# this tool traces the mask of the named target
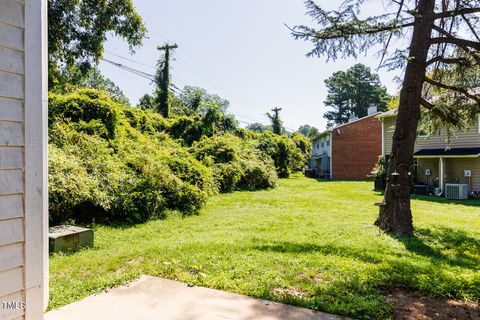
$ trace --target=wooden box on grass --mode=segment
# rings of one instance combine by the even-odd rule
[[[83,247],[92,247],[94,242],[94,235],[93,230],[74,226],[69,226],[63,225],[49,228],[49,249],[50,253],[57,252],[73,252]]]

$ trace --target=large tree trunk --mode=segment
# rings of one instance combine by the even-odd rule
[[[380,208],[380,213],[375,223],[383,230],[387,232],[394,232],[399,236],[413,236],[413,227],[410,203],[410,197],[412,182],[410,173],[413,168],[413,154],[416,137],[417,125],[420,115],[420,101],[421,101],[431,36],[434,23],[435,0],[419,0],[418,7],[418,12],[416,16],[410,48],[409,59],[406,69],[403,85],[400,96],[400,102],[389,163],[387,187],[385,191],[384,202]],[[399,174],[397,181],[393,181],[390,175],[395,172]]]

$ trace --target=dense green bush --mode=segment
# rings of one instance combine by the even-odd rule
[[[273,159],[279,177],[284,178],[289,177],[291,173],[303,170],[310,152],[309,143],[307,139],[295,133],[292,138],[284,135],[276,135],[271,132],[265,132],[257,135],[258,143],[257,148]]]
[[[186,148],[173,140],[166,134],[156,130],[169,128],[167,121],[148,111],[138,111],[123,107],[102,94],[87,89],[63,96],[50,95],[50,191],[50,219],[53,224],[72,220],[82,222],[97,221],[111,223],[144,221],[153,217],[164,217],[167,209],[179,210],[184,214],[191,214],[197,212],[209,196],[217,191],[212,170],[195,159]],[[102,112],[81,111],[93,107]],[[106,121],[103,116],[115,114],[114,121],[110,115]],[[73,111],[69,110],[67,106],[72,106]]]
[[[275,187],[277,180],[277,176],[273,162],[267,155],[262,154],[259,150],[255,148],[255,144],[248,140],[244,140],[232,134],[225,134],[220,136],[204,137],[192,146],[193,153],[197,158],[206,164],[214,168],[215,176],[221,191],[227,192],[239,189],[247,189],[252,190],[270,188]]]
[[[243,174],[237,186],[241,189],[257,190],[258,189],[266,189],[271,188],[275,186],[278,178],[275,168],[272,161],[259,161],[256,159],[242,160],[241,164],[243,168]]]
[[[302,169],[309,146],[298,136],[289,137],[238,129],[234,119],[215,108],[207,109],[205,113],[191,116],[178,116],[167,120],[153,111],[129,107],[114,101],[105,93],[90,89],[84,89],[62,95],[51,93],[49,97],[49,120],[50,156],[49,160],[50,206],[50,218],[52,225],[69,221],[87,223],[94,221],[103,223],[140,222],[153,218],[163,218],[169,210],[177,210],[185,215],[197,213],[210,196],[220,191],[232,191],[240,189],[256,190],[275,187],[279,175],[285,178],[293,171]]]
[[[100,91],[89,89],[84,89],[75,93],[63,95],[53,94],[49,94],[49,104],[48,113],[50,125],[60,120],[69,120],[72,122],[90,124],[102,131],[103,138],[111,138],[115,135],[115,131],[118,122],[122,107],[120,104],[113,102],[107,94]]]

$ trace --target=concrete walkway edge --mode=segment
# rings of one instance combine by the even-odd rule
[[[90,296],[80,301],[46,313],[45,320],[171,320],[286,320],[341,320],[346,318],[311,310],[253,298],[241,295],[200,287],[190,287],[183,283],[149,276],[143,276],[128,285],[112,289],[104,293]]]

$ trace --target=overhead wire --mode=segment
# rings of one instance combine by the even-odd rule
[[[177,55],[175,60],[177,60],[190,73],[200,79],[202,79],[221,91],[228,91],[229,95],[233,95],[241,99],[244,103],[251,104],[244,95],[234,90],[223,81],[212,73],[182,46],[178,49],[186,55],[186,56],[203,70],[210,75],[210,78],[195,68],[183,58]],[[106,53],[110,54],[124,60],[143,66],[151,68],[155,68],[155,66],[134,60],[130,58],[122,56],[112,52],[107,51]],[[239,110],[237,110],[235,115],[251,121],[263,123],[263,120],[253,120],[249,117],[240,114]],[[140,72],[139,75],[145,78],[156,76],[128,67],[127,67],[130,71],[134,70]],[[295,114],[288,110],[283,110],[287,113],[303,121],[310,122],[307,119]],[[156,37],[160,40],[169,42],[170,40],[154,32],[150,32],[150,34]],[[156,43],[151,38],[146,38],[150,45],[157,47]],[[176,81],[181,83],[186,87],[186,83],[172,75],[172,78]],[[287,130],[296,131],[289,126],[284,126]],[[238,109],[234,105],[230,109]],[[178,90],[180,88],[174,87]],[[214,82],[212,78],[216,80]],[[124,66],[121,67],[125,69]]]
[[[252,105],[252,102],[245,95],[233,89],[229,86],[222,80],[216,76],[211,72],[202,64],[189,53],[183,46],[179,46],[179,50],[183,52],[187,56],[196,64],[210,75],[210,78],[195,68],[181,56],[177,55],[176,59],[180,64],[185,66],[185,69],[199,79],[206,81],[214,87],[219,90],[223,92],[227,91],[228,95],[232,95],[243,101],[244,103]],[[162,41],[172,42],[170,40],[153,32],[149,33]],[[304,118],[303,118],[298,115],[294,115],[292,112],[288,111],[288,113],[303,121],[310,122]],[[156,46],[156,43],[150,38],[146,40],[149,41],[151,46]],[[237,113],[239,109],[234,106],[233,105],[232,109],[237,109]],[[292,131],[296,131],[295,129],[287,128]],[[212,78],[216,78],[215,82]],[[262,122],[261,120],[256,122]],[[265,114],[260,114],[263,116]]]
[[[104,58],[101,59],[101,60],[112,65],[122,69],[133,74],[144,78],[153,81],[155,80],[155,76],[152,74],[147,73],[137,69],[130,67],[118,62],[116,62],[112,60]],[[252,122],[248,122],[238,119],[236,119],[240,122],[248,125],[257,122],[262,122],[257,119],[255,120],[251,118],[231,112],[235,117],[239,118],[243,118]],[[170,86],[170,90],[176,93],[180,93],[184,92],[182,89],[178,88],[175,84],[171,83]]]

